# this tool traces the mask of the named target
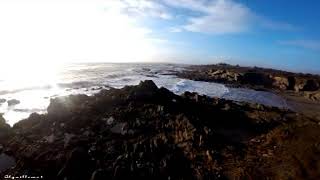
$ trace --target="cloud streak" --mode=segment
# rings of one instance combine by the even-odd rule
[[[313,50],[320,51],[320,41],[314,40],[283,40],[285,41],[280,41],[278,42],[279,44],[292,46],[301,47],[307,49]]]
[[[131,15],[143,17],[153,17],[157,18],[166,19],[167,20],[172,19],[172,15],[170,14],[165,6],[155,1],[145,0],[123,0],[119,1],[122,3],[122,9],[126,14]]]

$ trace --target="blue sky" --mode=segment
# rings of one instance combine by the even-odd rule
[[[286,70],[310,72],[320,72],[320,1],[312,0],[308,1],[294,0],[165,0],[63,0],[31,0],[27,2],[22,0],[2,0],[0,4],[0,52],[0,64],[14,64],[18,63],[32,64],[60,62],[133,62],[141,61],[204,64],[223,62],[243,65],[273,67]]]
[[[320,14],[320,2],[318,1],[278,0],[270,0],[266,1],[256,0],[244,0],[240,1],[222,0],[201,1],[197,0],[189,0],[165,1],[156,1],[164,6],[162,13],[167,13],[167,18],[156,17],[154,16],[143,24],[152,29],[154,34],[160,38],[167,39],[167,47],[174,49],[173,55],[181,54],[185,61],[190,63],[194,62],[209,63],[222,60],[229,62],[250,65],[259,65],[284,69],[306,71],[320,71],[320,26],[319,22]]]

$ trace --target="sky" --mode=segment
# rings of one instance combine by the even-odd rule
[[[158,62],[204,64],[223,62],[242,65],[270,67],[287,70],[320,73],[320,1],[312,0],[307,1],[295,0],[270,0],[266,1],[256,0],[119,0],[0,0],[0,64],[44,64],[70,62]]]

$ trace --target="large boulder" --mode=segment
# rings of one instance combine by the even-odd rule
[[[48,115],[51,119],[51,117],[57,118],[56,117],[64,118],[67,117],[78,108],[86,104],[83,104],[87,101],[88,97],[89,96],[83,95],[72,95],[68,97],[61,97],[55,98],[50,100],[50,103],[47,109]]]
[[[272,80],[270,77],[262,73],[252,72],[247,72],[243,74],[242,83],[244,84],[257,85],[261,85],[266,87],[270,87],[271,86],[273,81]]]
[[[319,83],[315,80],[313,79],[299,78],[300,77],[296,78],[295,83],[296,81],[294,88],[294,89],[296,92],[305,91],[315,91],[319,89]]]
[[[146,81],[141,81],[138,86],[135,87],[131,89],[130,90],[129,96],[131,100],[136,99],[144,100],[154,98],[158,91],[158,88],[154,82],[150,80],[144,80]]]
[[[29,118],[22,120],[13,125],[13,129],[18,130],[16,131],[32,130],[33,127],[38,125],[43,119],[43,115],[38,114],[36,113],[32,113],[29,117]]]
[[[282,90],[286,90],[289,89],[290,83],[289,84],[289,79],[286,77],[280,76],[271,77],[273,78],[273,83],[272,85],[276,88],[278,88]]]

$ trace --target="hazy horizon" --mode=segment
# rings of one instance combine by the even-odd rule
[[[2,26],[0,30],[0,64],[5,65],[36,66],[40,64],[46,65],[70,62],[100,62],[119,63],[142,62],[158,62],[182,64],[213,64],[222,62],[247,66],[255,66],[278,69],[288,71],[320,74],[320,27],[318,23],[320,2],[315,1],[307,3],[296,0],[273,1],[263,2],[259,1],[231,0],[157,0],[153,1],[145,0],[83,0],[79,1],[69,0],[64,1],[42,0],[32,0],[27,2],[20,0],[5,0],[0,2],[0,22]]]

